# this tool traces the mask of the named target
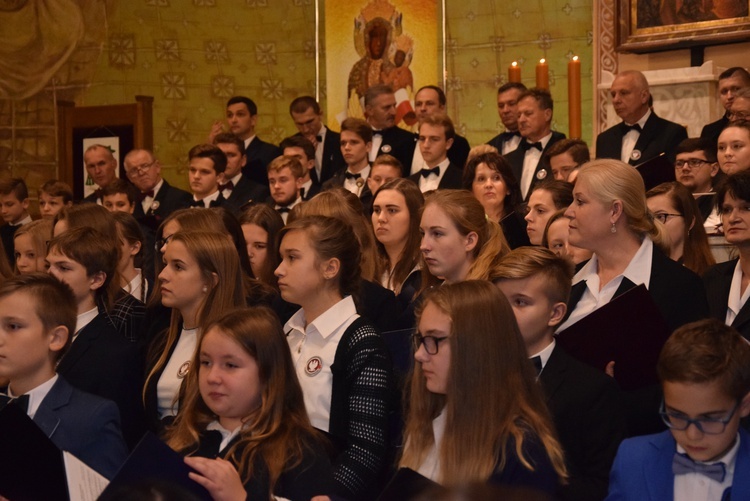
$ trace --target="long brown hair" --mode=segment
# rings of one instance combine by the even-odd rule
[[[276,236],[284,225],[283,220],[277,211],[268,205],[264,204],[258,204],[250,207],[241,213],[239,220],[241,226],[250,225],[255,225],[266,231],[268,237],[266,242],[267,246],[266,259],[258,279],[277,289],[277,279],[274,274],[274,270],[278,267],[279,261],[278,249],[275,248]]]
[[[555,436],[554,427],[540,387],[537,382],[511,307],[499,289],[486,281],[470,280],[434,288],[425,299],[417,315],[419,319],[427,304],[432,304],[451,317],[450,342],[450,367],[445,395],[432,393],[426,389],[424,375],[418,362],[412,369],[405,433],[405,445],[399,466],[418,469],[435,443],[431,422],[444,410],[446,417],[445,433],[438,451],[441,467],[439,483],[446,485],[488,480],[497,465],[501,470],[506,463],[507,446],[512,442],[517,456],[524,467],[533,471],[534,466],[523,453],[524,441],[536,435],[561,479],[566,477],[563,451]]]
[[[264,306],[231,311],[207,324],[205,332],[215,330],[235,341],[242,349],[256,361],[262,390],[260,408],[247,417],[237,442],[228,450],[227,458],[235,465],[244,483],[253,477],[254,467],[260,458],[267,468],[269,476],[269,499],[272,495],[275,484],[283,472],[300,464],[306,451],[317,445],[316,434],[309,421],[301,388],[297,379],[289,348],[280,323],[274,312]],[[216,417],[205,403],[199,390],[200,344],[193,358],[193,366],[199,369],[190,371],[187,377],[185,394],[180,412],[168,431],[166,442],[174,450],[188,454],[197,448],[201,433]]]
[[[402,285],[412,271],[420,262],[421,255],[420,248],[421,237],[419,230],[421,210],[424,204],[424,197],[416,184],[404,178],[396,178],[386,182],[376,191],[373,201],[377,200],[378,195],[383,191],[392,190],[401,194],[404,198],[409,215],[409,230],[403,251],[397,263],[390,263],[388,255],[383,244],[376,240],[376,246],[381,262],[381,269],[386,270],[393,269],[391,280],[395,294],[399,293]]]
[[[216,233],[201,231],[180,231],[171,236],[170,243],[177,241],[181,242],[196,261],[201,271],[204,283],[209,284],[207,292],[197,314],[198,325],[201,329],[214,319],[231,309],[245,305],[244,291],[236,249],[228,238],[217,238]],[[182,317],[178,309],[173,308],[169,327],[165,336],[160,336],[150,349],[149,360],[155,361],[146,379],[143,393],[144,397],[150,379],[165,366],[168,360],[169,350],[163,348],[174,345],[182,329]]]
[[[685,229],[682,259],[683,265],[700,276],[711,266],[716,263],[710,248],[703,224],[703,220],[697,203],[688,189],[679,182],[673,182],[663,183],[653,188],[646,193],[647,198],[663,195],[667,196],[675,210],[683,216]]]

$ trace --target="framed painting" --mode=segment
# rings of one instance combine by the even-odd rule
[[[642,53],[684,48],[700,45],[711,45],[750,40],[750,0],[617,0],[618,26],[618,51]]]

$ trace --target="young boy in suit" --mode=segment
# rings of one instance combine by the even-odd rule
[[[740,427],[740,420],[750,414],[750,346],[736,330],[713,318],[684,325],[674,332],[664,345],[657,366],[657,372],[663,388],[664,398],[660,414],[669,431],[625,440],[619,448],[611,473],[608,500],[660,501],[669,500],[736,501],[750,499],[750,434]]]
[[[9,279],[0,286],[0,378],[9,378],[8,395],[0,395],[0,407],[4,407],[9,397],[14,405],[21,405],[29,416],[58,448],[68,451],[107,478],[111,478],[126,458],[127,451],[120,432],[119,413],[114,403],[76,389],[57,373],[55,367],[70,346],[76,322],[76,304],[70,287],[45,274],[35,273]]]
[[[23,179],[17,178],[12,178],[6,180],[0,181],[0,214],[5,224],[0,227],[0,235],[9,263],[14,263],[14,236],[17,229],[24,224],[32,221],[28,212],[29,200],[27,187]]]
[[[50,274],[71,287],[76,304],[77,317],[71,346],[56,368],[71,384],[79,389],[114,401],[119,406],[124,437],[129,446],[135,445],[146,429],[144,412],[140,395],[143,382],[143,362],[139,354],[138,344],[131,342],[117,331],[105,308],[110,302],[114,292],[120,290],[119,284],[111,284],[118,261],[117,243],[97,230],[87,227],[71,228],[50,241],[47,259]]]
[[[73,204],[73,192],[69,185],[63,182],[54,179],[46,182],[39,187],[38,192],[39,207],[42,218],[47,219],[51,219],[55,217],[59,211],[66,207],[71,207]]]
[[[603,373],[572,358],[555,342],[554,331],[564,317],[573,275],[573,264],[544,248],[527,246],[515,249],[504,257],[492,272],[492,280],[507,298],[512,307],[529,356],[536,367],[565,455],[570,476],[569,481],[558,494],[561,499],[579,501],[603,499],[607,495],[608,475],[619,444],[625,436],[626,426],[619,398],[619,390],[613,379]]]

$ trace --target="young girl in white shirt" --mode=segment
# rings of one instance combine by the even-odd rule
[[[284,327],[312,425],[332,437],[340,452],[334,461],[334,478],[338,494],[350,499],[367,499],[377,492],[376,480],[386,460],[387,428],[391,393],[392,367],[384,342],[375,329],[357,314],[354,300],[360,281],[360,248],[352,228],[341,220],[323,216],[304,216],[286,226],[279,234],[281,262],[276,271],[280,292],[285,301],[300,305],[301,309],[291,317]]]

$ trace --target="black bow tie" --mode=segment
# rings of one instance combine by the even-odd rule
[[[347,171],[346,173],[345,171],[345,177],[346,179],[355,180],[362,178],[361,177],[360,173],[352,173]]]
[[[536,142],[532,143],[527,141],[522,141],[519,146],[523,151],[527,151],[531,149],[531,148],[535,148],[539,150],[540,152],[544,149],[541,142]]]
[[[623,125],[624,133],[628,133],[629,131],[634,130],[641,134],[642,130],[642,127],[638,124],[629,125],[623,122]]]
[[[194,207],[205,208],[206,206],[204,201],[202,200],[194,200],[190,202],[190,207]]]
[[[323,136],[321,135],[317,135],[316,137],[316,141],[319,143],[323,141]]]
[[[149,197],[153,198],[154,196],[154,190],[148,190],[150,191],[142,192],[139,195],[139,201],[143,201],[145,198]]]
[[[542,362],[540,356],[535,356],[531,358],[531,360],[536,370],[537,375],[538,377],[541,373],[543,368]]]
[[[4,408],[7,405],[12,404],[17,406],[26,413],[28,412],[29,398],[29,394],[25,394],[18,397],[10,397],[7,395],[0,395],[0,410]]]
[[[232,181],[230,181],[225,184],[220,184],[219,187],[219,191],[230,190],[230,191],[233,190],[234,186],[234,185]]]
[[[685,454],[675,453],[673,460],[672,467],[673,474],[678,475],[692,473],[697,473],[705,476],[719,483],[723,482],[726,474],[726,466],[721,462],[710,464],[699,463],[694,461]]]
[[[278,207],[277,206],[276,211],[281,214],[285,213],[289,213],[291,209],[288,207]]]
[[[440,174],[440,170],[439,166],[430,169],[424,168],[420,171],[423,178],[426,178],[432,174],[434,174],[437,176],[441,175]]]

